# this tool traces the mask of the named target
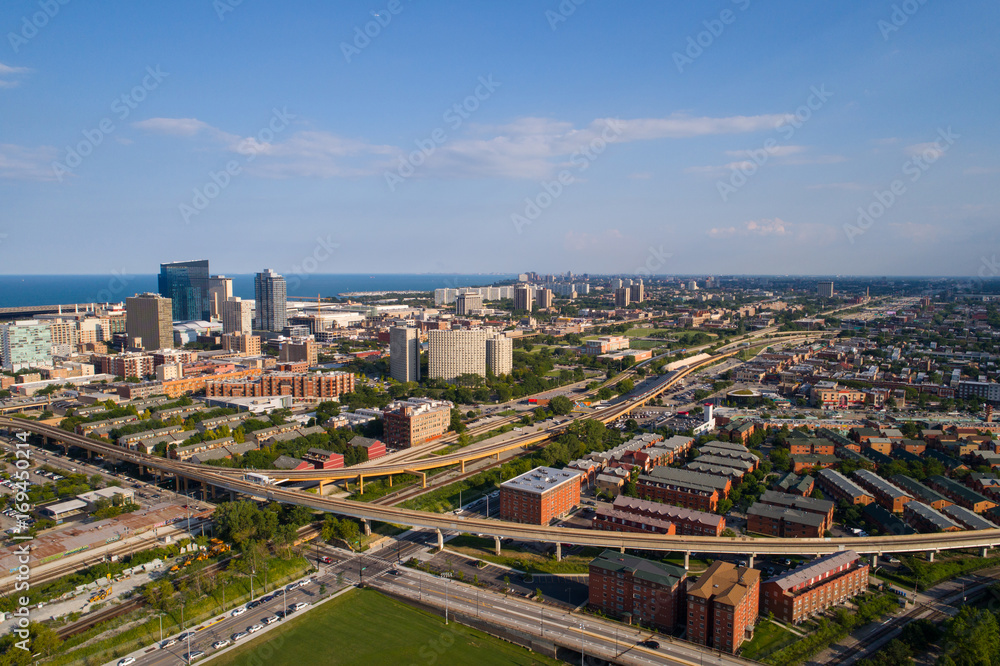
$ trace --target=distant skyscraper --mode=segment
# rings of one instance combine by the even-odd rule
[[[518,285],[514,291],[514,309],[518,311],[532,311],[533,307],[532,289],[526,285]]]
[[[823,282],[819,282],[817,285],[817,294],[821,297],[828,298],[832,298],[834,294],[834,283],[831,281],[827,281]]]
[[[481,295],[477,293],[465,293],[457,296],[456,301],[456,314],[462,316],[466,316],[471,314],[473,310],[482,309],[483,305],[483,299]]]
[[[255,289],[256,309],[255,328],[259,330],[276,331],[282,331],[287,324],[286,299],[286,282],[282,276],[270,269],[255,275]]]
[[[130,345],[137,338],[141,338],[142,348],[146,350],[173,348],[172,307],[171,299],[152,293],[144,293],[126,299],[126,332]]]
[[[222,275],[218,275],[209,277],[208,288],[210,307],[210,313],[213,318],[221,318],[223,305],[227,300],[233,296],[233,280]]]
[[[2,363],[3,369],[10,372],[43,365],[52,366],[52,341],[50,323],[34,320],[21,320],[0,325],[0,348],[3,356]]]
[[[630,301],[634,303],[640,303],[645,300],[644,289],[644,285],[640,279],[638,283],[630,285]]]
[[[392,378],[400,382],[418,382],[420,378],[420,344],[418,332],[415,328],[403,327],[393,327],[390,331],[390,373]]]
[[[223,333],[226,334],[236,333],[249,335],[252,331],[252,320],[251,303],[248,301],[244,301],[238,297],[231,297],[221,303],[221,317],[223,325]]]
[[[624,286],[617,289],[614,294],[615,304],[616,307],[627,307],[630,305],[631,287]]]
[[[546,289],[540,289],[536,291],[536,301],[539,308],[544,309],[552,307],[553,299],[553,293],[551,289],[544,288]]]
[[[197,261],[177,262],[161,264],[158,285],[160,295],[172,301],[172,321],[207,320],[211,318],[211,309],[209,297],[209,260],[199,260]]]

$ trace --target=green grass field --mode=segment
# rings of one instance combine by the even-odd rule
[[[628,337],[649,337],[658,334],[670,332],[674,331],[676,329],[656,328],[631,328],[623,334]]]
[[[211,661],[216,665],[303,666],[309,664],[327,664],[336,666],[420,663],[498,665],[553,665],[561,663],[455,623],[445,625],[442,618],[416,609],[371,590],[352,590],[318,608],[305,613],[242,647]]]

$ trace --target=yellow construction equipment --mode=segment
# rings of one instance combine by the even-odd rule
[[[109,587],[100,589],[92,594],[88,600],[88,603],[92,603],[103,600],[109,597],[112,591],[112,587],[110,585]]]

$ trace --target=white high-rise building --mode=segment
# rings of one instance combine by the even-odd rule
[[[486,339],[486,362],[488,371],[493,373],[494,376],[505,375],[509,375],[513,369],[513,340],[497,332]]]
[[[483,305],[483,299],[481,295],[477,293],[465,293],[459,295],[456,299],[456,314],[462,316],[470,315],[472,311],[482,309]]]
[[[419,333],[415,328],[405,327],[392,327],[390,331],[390,374],[392,378],[400,382],[418,382],[420,378],[420,348]]]
[[[245,301],[238,297],[231,297],[222,303],[221,312],[221,317],[223,325],[223,334],[229,334],[236,333],[250,335],[252,332],[252,310],[250,301]]]
[[[222,275],[210,276],[208,282],[208,296],[210,303],[210,311],[212,318],[221,318],[223,305],[228,299],[233,297],[233,280]]]
[[[452,380],[463,374],[475,374],[486,377],[486,349],[487,331],[479,329],[466,330],[457,329],[453,330],[428,330],[428,339],[429,363],[428,374],[430,378]]]
[[[444,288],[435,289],[435,305],[448,305],[454,303],[458,293],[458,289]]]

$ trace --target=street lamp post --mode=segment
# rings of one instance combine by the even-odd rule
[[[160,642],[162,646],[163,638],[162,634],[163,632],[162,623],[162,619],[163,615],[159,613],[158,618],[159,618],[160,636]]]
[[[445,572],[440,575],[446,580],[445,593],[446,604],[445,623],[446,625],[449,624],[449,604],[450,598],[449,594],[451,574],[450,572]]]
[[[584,640],[585,636],[583,632],[585,626],[581,623],[579,626],[581,633],[580,641],[581,653],[581,666],[585,666],[584,661],[585,657],[584,650]]]

